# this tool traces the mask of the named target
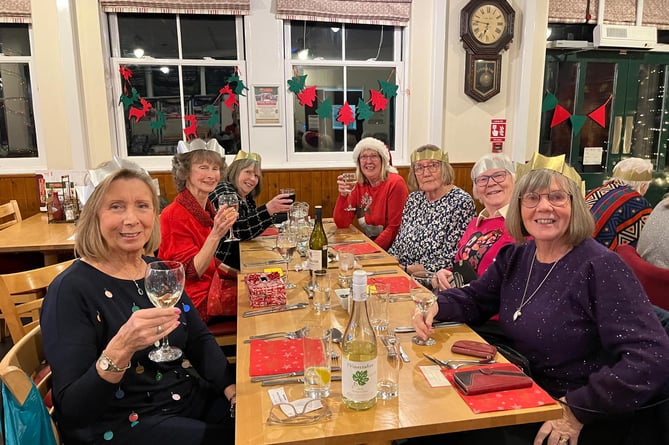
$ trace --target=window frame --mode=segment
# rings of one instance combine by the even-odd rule
[[[30,81],[33,113],[37,152],[37,157],[4,158],[0,158],[0,166],[3,174],[11,174],[24,173],[28,171],[46,170],[47,166],[47,160],[41,142],[43,138],[40,112],[39,107],[39,91],[36,87],[35,69],[34,62],[34,42],[32,24],[27,23],[30,52],[30,56],[8,56],[3,53],[0,57],[0,63],[24,63],[28,65]]]
[[[408,102],[404,93],[408,73],[407,58],[409,45],[408,38],[409,34],[408,27],[395,26],[393,30],[393,61],[376,61],[372,62],[360,60],[305,60],[293,59],[291,55],[291,20],[284,20],[283,26],[284,34],[284,73],[286,85],[288,80],[293,78],[293,66],[334,67],[341,68],[343,72],[343,90],[348,91],[347,76],[346,68],[395,68],[396,83],[401,86],[395,99],[395,136],[391,143],[393,148],[392,157],[399,160],[405,158],[405,149],[407,137],[406,129]],[[324,162],[350,165],[353,147],[346,146],[346,151],[324,152],[296,152],[294,143],[295,133],[294,116],[295,112],[293,92],[287,92],[285,109],[286,145],[286,154],[288,162],[298,165],[313,164],[316,155],[319,162]],[[344,28],[348,24],[333,22],[330,25]],[[342,54],[345,54],[346,39],[342,39]],[[375,25],[387,27],[389,25]]]
[[[122,90],[121,76],[119,74],[120,65],[152,66],[161,64],[177,66],[180,92],[179,98],[181,109],[185,110],[185,105],[183,89],[183,74],[182,67],[188,66],[205,67],[238,67],[242,73],[247,73],[247,65],[244,56],[244,35],[243,16],[235,16],[235,20],[237,47],[237,60],[182,59],[182,41],[180,21],[181,14],[168,14],[175,16],[178,48],[178,59],[162,58],[137,58],[120,56],[120,44],[117,13],[106,13],[109,28],[110,66],[112,82],[112,101],[114,105],[113,118],[114,149],[117,156],[130,160],[149,170],[171,170],[171,161],[174,155],[138,156],[128,156],[128,143],[126,139],[124,109],[115,98],[120,97]],[[248,145],[250,127],[247,119],[240,119],[241,137],[242,147]],[[239,116],[247,116],[248,97],[239,95]],[[185,122],[182,115],[181,128],[185,128]]]

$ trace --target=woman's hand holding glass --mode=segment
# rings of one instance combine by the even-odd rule
[[[173,308],[180,298],[184,288],[185,280],[185,273],[183,264],[175,261],[156,261],[148,264],[145,276],[145,287],[147,295],[152,304],[159,308]],[[183,353],[179,348],[170,346],[167,335],[163,335],[161,345],[158,349],[152,350],[149,354],[149,358],[155,362],[168,362],[173,361],[181,357]],[[160,323],[156,328],[156,334],[162,334],[164,329]]]
[[[424,314],[417,306],[412,317],[412,325],[416,332],[416,337],[419,337],[423,340],[427,340],[434,330],[432,324],[438,312],[438,304],[433,304]]]
[[[426,328],[430,327],[428,331],[431,330],[431,319],[429,324],[427,324],[427,317],[431,309],[435,306],[436,298],[436,294],[434,290],[434,273],[427,271],[421,271],[411,274],[411,290],[410,288],[411,297],[420,313],[426,324]],[[427,336],[417,335],[412,338],[413,343],[423,346],[435,345],[436,341],[429,336],[429,331]],[[414,316],[414,324],[416,320],[416,316]],[[427,330],[424,327],[423,331]],[[419,332],[417,328],[417,334]]]
[[[232,208],[237,212],[239,208],[239,196],[235,193],[227,193],[219,196],[219,207],[226,205]],[[232,226],[230,226],[229,233],[229,237],[224,242],[240,241],[240,239],[235,236],[233,230]]]
[[[237,211],[227,205],[220,206],[218,211],[214,218],[214,223],[212,229],[212,235],[219,239],[219,240],[226,235],[227,235],[232,228],[238,217]]]
[[[344,209],[347,211],[355,211],[356,207],[353,206],[351,202],[350,196],[357,183],[357,174],[354,172],[346,172],[338,177],[338,185],[339,193],[343,196],[347,196],[347,207]]]

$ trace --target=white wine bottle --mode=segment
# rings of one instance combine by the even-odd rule
[[[323,270],[327,269],[327,260],[328,242],[322,221],[322,206],[315,206],[315,214],[316,218],[313,230],[311,234],[309,242],[308,265],[310,271]]]
[[[355,410],[365,410],[374,406],[377,401],[377,347],[375,333],[369,320],[367,306],[367,275],[365,271],[357,270],[353,272],[352,297],[352,306],[350,319],[344,334],[342,346],[343,351],[342,374],[342,396],[344,405]]]

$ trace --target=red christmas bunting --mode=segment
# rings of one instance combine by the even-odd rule
[[[197,120],[196,115],[184,115],[184,119],[190,123],[184,129],[184,134],[187,141],[191,138],[197,138]]]
[[[611,97],[602,105],[587,115],[603,128],[607,127],[606,126],[606,107],[611,100]]]
[[[380,92],[375,90],[370,90],[371,96],[371,102],[374,108],[375,112],[386,109],[388,103],[388,99]]]
[[[572,115],[565,108],[558,104],[555,108],[551,124],[551,128],[552,128],[558,125],[569,118]]]
[[[340,109],[336,120],[340,122],[344,125],[348,125],[356,120],[352,109],[346,100],[343,105]]]
[[[313,106],[313,103],[316,98],[316,85],[307,87],[297,94],[299,101],[302,106],[309,106],[309,107]]]
[[[135,122],[137,122],[146,115],[146,114],[152,107],[151,103],[150,103],[143,98],[140,98],[140,102],[142,106],[141,109],[134,107],[130,107],[128,118],[130,119],[135,118]]]

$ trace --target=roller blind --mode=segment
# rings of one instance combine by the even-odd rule
[[[250,0],[100,0],[103,11],[107,12],[142,13],[161,13],[184,14],[207,14],[230,15],[245,15],[249,13],[250,5]]]
[[[406,26],[410,20],[411,0],[276,0],[276,17],[282,19],[353,23],[399,26]]]
[[[0,3],[0,22],[5,23],[31,23],[31,7],[30,0],[2,0]]]
[[[599,0],[551,0],[549,4],[549,23],[584,23],[595,24],[597,20]],[[612,24],[623,24],[632,25],[636,22],[637,0],[605,0],[604,22]],[[656,26],[661,29],[669,29],[669,9],[667,5],[667,0],[644,0],[642,19],[642,25],[651,26]]]

